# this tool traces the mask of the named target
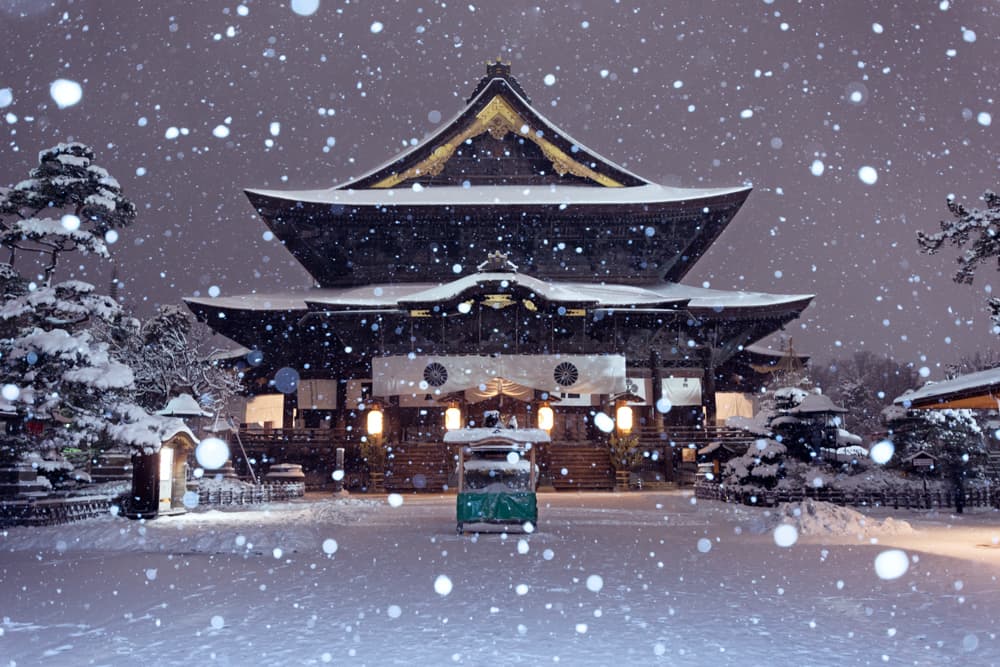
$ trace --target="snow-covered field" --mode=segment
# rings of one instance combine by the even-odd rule
[[[686,492],[627,494],[546,494],[539,497],[540,526],[533,534],[457,536],[454,530],[454,496],[335,500],[318,496],[250,511],[198,512],[142,524],[112,517],[60,527],[10,529],[0,535],[0,663],[23,665],[233,665],[338,664],[383,665],[630,664],[711,665],[1000,664],[1000,512],[980,511],[958,516],[899,511],[866,512],[807,503],[772,511],[696,501]]]

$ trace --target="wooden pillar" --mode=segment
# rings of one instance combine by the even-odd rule
[[[295,428],[294,417],[297,406],[297,391],[287,393],[283,393],[283,405],[282,428]]]
[[[664,422],[663,415],[657,407],[662,399],[663,395],[662,379],[660,369],[660,361],[658,351],[654,349],[650,349],[649,358],[649,366],[651,374],[651,395],[650,399],[653,406],[653,416],[654,420],[653,424],[658,432],[662,433],[664,430]]]
[[[715,358],[714,347],[709,347],[704,379],[702,399],[702,404],[705,409],[705,426],[714,426],[717,412],[716,395],[716,377]]]

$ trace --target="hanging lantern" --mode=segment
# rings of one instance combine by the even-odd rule
[[[456,404],[452,404],[445,410],[445,428],[450,431],[453,430],[457,430],[462,428],[462,414],[460,409]]]
[[[378,405],[373,405],[369,410],[367,414],[367,431],[369,435],[377,436],[382,434],[383,430],[383,413],[381,409]]]
[[[616,422],[618,430],[623,433],[630,433],[633,427],[633,409],[627,405],[623,404],[616,409]]]
[[[552,431],[554,424],[554,412],[547,402],[541,405],[538,410],[538,428],[547,431]]]

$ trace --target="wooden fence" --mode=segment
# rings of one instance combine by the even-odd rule
[[[113,503],[110,498],[103,496],[30,499],[16,499],[0,501],[0,527],[24,525],[29,526],[63,524],[108,514]]]
[[[303,497],[305,492],[305,482],[282,482],[251,485],[236,489],[198,489],[199,505],[247,505],[281,501]]]
[[[957,508],[959,499],[957,492],[939,491],[864,491],[848,492],[825,488],[786,489],[751,492],[729,488],[714,483],[700,482],[695,486],[696,498],[719,500],[725,502],[759,506],[772,507],[780,503],[798,502],[808,499],[840,505],[862,507],[883,507],[915,509]],[[992,487],[965,491],[961,499],[963,507],[994,507],[1000,509],[1000,488]]]

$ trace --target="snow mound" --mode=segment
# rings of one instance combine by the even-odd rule
[[[252,555],[279,553],[317,553],[326,539],[340,526],[359,522],[386,505],[380,500],[345,498],[314,501],[289,501],[256,506],[252,509],[238,508],[199,510],[176,516],[161,517],[153,521],[133,521],[114,514],[75,523],[70,526],[16,527],[0,531],[0,551],[38,550],[164,553],[194,553]]]
[[[881,520],[869,517],[853,509],[819,501],[805,500],[800,502],[782,504],[776,511],[771,513],[769,524],[771,529],[781,524],[790,524],[796,526],[800,535],[831,535],[854,536],[865,538],[877,535],[890,535],[909,534],[915,531],[907,521],[888,518]]]

